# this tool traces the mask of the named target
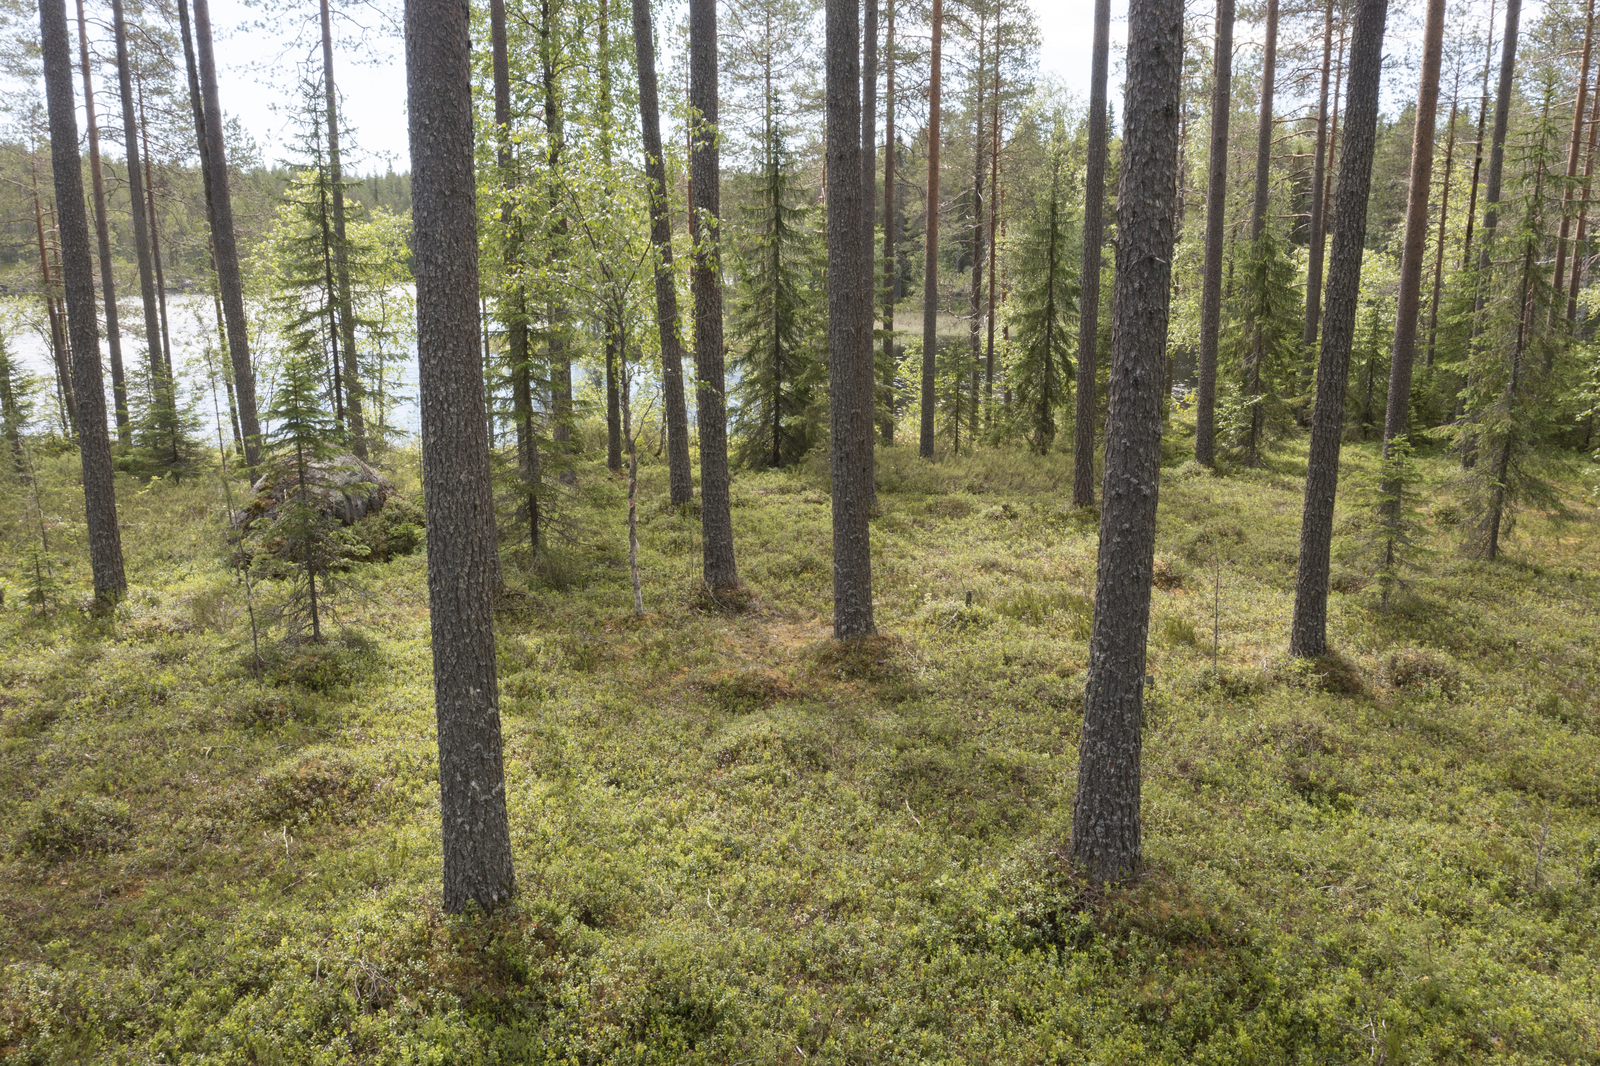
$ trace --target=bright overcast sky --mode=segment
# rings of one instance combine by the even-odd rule
[[[221,78],[224,110],[239,117],[261,145],[268,163],[281,158],[285,119],[272,111],[271,103],[283,100],[293,80],[294,65],[307,51],[274,44],[259,31],[249,28],[256,15],[239,0],[213,0],[211,7]],[[402,44],[395,35],[373,34],[368,37],[374,60],[358,66],[345,54],[336,53],[337,75],[345,101],[346,118],[363,153],[355,163],[360,172],[383,168],[386,155],[398,170],[407,169],[409,159],[404,103],[406,93]],[[1041,38],[1039,72],[1081,97],[1087,95],[1091,45],[1093,0],[1029,0],[1037,15]],[[1392,1],[1386,52],[1404,52],[1417,36],[1416,0]],[[1114,56],[1126,42],[1126,0],[1112,0],[1112,35]],[[1524,5],[1523,27],[1530,26],[1544,5],[1534,1]],[[1409,76],[1397,72],[1387,93],[1404,95]],[[1247,47],[1254,27],[1242,23],[1236,32],[1236,44]],[[1120,101],[1120,75],[1113,62],[1111,99]],[[1460,0],[1451,0],[1451,18],[1458,18]],[[316,9],[309,2],[304,5],[309,19]]]
[[[239,117],[260,144],[269,164],[281,156],[285,119],[271,110],[272,101],[281,99],[290,82],[290,70],[302,51],[283,51],[247,27],[256,15],[239,0],[211,0],[224,110]],[[398,38],[379,41],[390,57],[388,63],[354,66],[335,53],[336,75],[345,99],[346,121],[353,126],[366,158],[358,163],[359,170],[382,169],[384,153],[392,156],[397,170],[406,169],[408,157],[403,52]],[[1030,0],[1037,13],[1041,34],[1040,71],[1082,96],[1087,94],[1092,32],[1093,0]],[[1126,0],[1113,0],[1113,46],[1125,41]],[[271,62],[277,87],[266,84],[267,73],[251,67]],[[308,15],[316,9],[307,3]]]

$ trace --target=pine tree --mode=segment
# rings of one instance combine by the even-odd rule
[[[1056,433],[1055,414],[1068,400],[1067,383],[1072,377],[1071,345],[1073,339],[1071,324],[1078,312],[1079,282],[1073,258],[1080,248],[1070,204],[1068,142],[1059,119],[1049,142],[1045,185],[1040,189],[1019,242],[1016,267],[1017,286],[1010,321],[1019,357],[1008,378],[1013,384],[1032,447],[1042,455],[1049,451]],[[1093,419],[1092,407],[1079,415]]]
[[[809,210],[794,204],[790,159],[780,131],[772,130],[765,155],[758,202],[745,211],[750,238],[740,250],[736,264],[740,285],[732,322],[737,345],[733,359],[736,376],[731,417],[738,442],[735,455],[740,464],[754,468],[781,467],[799,460],[816,440],[821,418],[817,391],[825,372],[813,344],[822,326],[816,296],[821,287],[814,240],[808,231]]]

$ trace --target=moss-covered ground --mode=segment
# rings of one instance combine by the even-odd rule
[[[1336,564],[1328,661],[1285,659],[1304,468],[1303,446],[1287,446],[1264,468],[1217,479],[1174,464],[1163,483],[1144,748],[1144,880],[1109,892],[1074,880],[1060,858],[1070,823],[1095,560],[1096,520],[1069,507],[1070,459],[990,450],[925,465],[906,447],[881,449],[873,547],[880,640],[842,650],[829,643],[830,537],[825,467],[736,477],[733,514],[749,607],[726,614],[694,592],[700,549],[695,517],[662,509],[664,469],[644,467],[641,538],[646,618],[631,617],[621,483],[580,459],[555,550],[530,574],[510,547],[498,633],[508,793],[519,883],[516,905],[487,919],[443,915],[424,556],[357,566],[329,646],[283,645],[269,632],[266,670],[252,676],[246,591],[229,567],[218,481],[119,483],[132,594],[111,619],[85,615],[82,511],[68,456],[42,462],[40,510],[15,482],[0,491],[5,595],[0,634],[0,1060],[21,1063],[1574,1063],[1600,1060],[1600,534],[1592,465],[1570,473],[1576,518],[1525,515],[1504,561],[1464,560],[1446,461],[1426,458],[1430,556],[1387,612],[1354,558]],[[63,604],[43,612],[24,602],[43,513]],[[1343,492],[1338,545],[1356,545],[1364,521],[1353,489]],[[1371,475],[1370,446],[1347,449],[1349,476]],[[414,493],[415,457],[395,455],[394,478]],[[279,589],[255,588],[263,617]]]

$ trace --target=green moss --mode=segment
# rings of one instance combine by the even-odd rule
[[[1070,458],[982,450],[929,463],[899,446],[881,450],[872,555],[879,639],[833,643],[826,468],[815,463],[736,479],[735,546],[749,593],[734,609],[700,599],[696,515],[662,507],[667,472],[651,460],[640,471],[645,618],[633,618],[618,488],[585,452],[552,550],[535,563],[508,547],[496,626],[507,793],[519,882],[516,905],[487,919],[444,916],[425,561],[419,553],[359,565],[344,636],[319,648],[264,639],[271,656],[260,680],[250,672],[249,602],[232,571],[215,485],[118,482],[132,593],[113,618],[32,610],[8,596],[0,620],[0,1059],[22,1063],[970,1062],[1063,1063],[1586,1062],[1600,1029],[1595,929],[1600,922],[1600,523],[1527,518],[1505,564],[1462,562],[1441,528],[1427,569],[1385,612],[1369,587],[1330,597],[1331,659],[1302,664],[1286,659],[1304,452],[1275,450],[1262,470],[1221,477],[1180,465],[1164,474],[1142,760],[1146,879],[1112,892],[1080,881],[1066,864],[1095,576],[1096,515],[1069,507]],[[10,484],[0,488],[0,580],[18,585],[27,525]],[[63,520],[54,549],[67,603],[89,589],[82,528]],[[74,514],[72,456],[43,478],[48,513]],[[414,456],[397,454],[396,485],[415,496]],[[263,618],[283,591],[270,581],[253,588]],[[1373,466],[1371,447],[1347,448],[1353,472]]]

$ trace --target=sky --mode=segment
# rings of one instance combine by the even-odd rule
[[[293,67],[309,55],[316,42],[307,32],[299,41],[265,32],[255,25],[260,13],[239,0],[212,0],[210,8],[216,45],[223,110],[238,117],[260,144],[266,163],[274,162],[282,155],[285,121],[271,106],[291,83]],[[356,166],[360,172],[383,169],[391,158],[396,170],[408,169],[407,131],[404,104],[406,90],[402,46],[396,35],[369,33],[364,36],[374,54],[368,62],[353,65],[342,48],[335,53],[335,77],[344,96],[345,118],[364,154]],[[1042,36],[1038,70],[1080,97],[1087,97],[1092,38],[1093,0],[1031,0]],[[1112,36],[1114,52],[1126,41],[1126,0],[1112,0]],[[1113,68],[1111,99],[1120,97],[1120,78]],[[317,9],[306,3],[308,16]],[[315,28],[308,17],[307,31]]]

